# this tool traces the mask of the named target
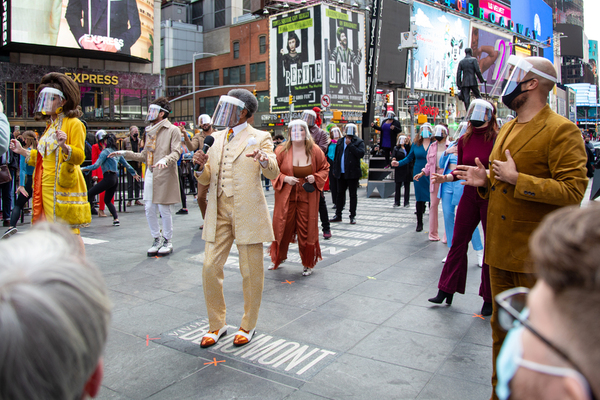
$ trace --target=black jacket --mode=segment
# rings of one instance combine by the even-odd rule
[[[410,182],[412,179],[412,166],[410,162],[409,164],[403,166],[395,167],[391,167],[395,169],[395,182]],[[406,155],[400,146],[397,146],[392,149],[391,157],[396,159],[396,161],[400,161],[406,157],[410,151],[410,147],[405,146]]]
[[[344,155],[345,171],[345,179],[360,179],[362,175],[360,163],[365,154],[365,146],[363,140],[355,136],[353,136],[350,144],[346,146]],[[342,153],[344,152],[345,138],[344,137],[337,141],[336,147],[334,165],[334,175],[336,179],[340,179],[341,175],[341,167]]]
[[[481,73],[478,61],[476,58],[467,56],[459,63],[456,80],[458,88],[467,87],[477,87],[478,85],[476,78],[477,77],[482,84],[484,79]]]
[[[397,137],[402,131],[402,127],[399,121],[393,118],[392,122],[392,126],[396,128],[397,129],[391,129],[391,142],[393,148],[397,142]],[[375,130],[382,131],[381,126],[374,124],[373,127]],[[381,133],[379,143],[379,147],[383,147],[382,144],[382,139],[383,135]],[[384,123],[388,120],[386,120],[382,122]]]

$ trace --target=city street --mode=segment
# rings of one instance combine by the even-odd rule
[[[146,257],[146,250],[152,243],[142,206],[133,207],[120,215],[121,227],[113,228],[111,218],[94,217],[91,227],[82,230],[88,255],[103,271],[114,305],[111,328],[105,355],[105,377],[99,399],[177,399],[200,398],[314,399],[373,398],[415,399],[487,399],[491,391],[491,331],[488,318],[478,317],[483,302],[478,294],[481,270],[471,249],[467,294],[455,296],[452,306],[435,306],[426,300],[437,293],[437,283],[447,250],[445,243],[428,241],[426,231],[415,233],[414,195],[409,208],[393,208],[393,199],[367,198],[364,184],[360,190],[356,225],[349,225],[347,211],[342,222],[332,226],[333,239],[321,241],[323,260],[318,263],[312,276],[303,277],[296,246],[280,269],[266,272],[261,312],[254,340],[243,348],[232,347],[232,341],[243,312],[242,282],[234,246],[226,267],[224,285],[228,311],[229,334],[211,349],[200,349],[199,342],[208,327],[201,277],[204,243],[201,239],[201,216],[192,196],[188,196],[189,215],[174,215],[174,254],[162,259]],[[271,209],[274,201],[272,190],[266,195]],[[271,261],[265,256],[265,270]]]

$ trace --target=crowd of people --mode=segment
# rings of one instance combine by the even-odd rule
[[[23,237],[0,243],[0,249],[16,257],[9,267],[0,267],[0,293],[16,293],[34,284],[48,296],[71,296],[80,300],[78,305],[65,303],[66,310],[50,309],[47,313],[58,316],[49,330],[74,329],[63,318],[91,318],[95,324],[75,324],[82,332],[64,331],[64,342],[73,334],[94,336],[85,366],[68,365],[86,372],[72,379],[71,388],[56,386],[56,393],[92,393],[102,378],[101,354],[110,313],[104,285],[93,267],[77,272],[87,264],[80,229],[90,223],[95,196],[102,192],[115,226],[120,224],[113,202],[120,163],[129,173],[129,203],[142,199],[153,243],[147,256],[167,256],[173,252],[172,206],[181,203],[186,214],[184,174],[203,214],[202,237],[205,243],[202,282],[210,328],[201,341],[201,348],[213,347],[227,332],[226,309],[223,291],[224,267],[234,241],[238,251],[245,309],[232,343],[237,347],[250,343],[255,335],[264,284],[263,243],[270,243],[271,271],[287,260],[289,245],[297,242],[304,276],[311,276],[321,257],[319,220],[324,240],[332,238],[331,223],[341,223],[349,191],[349,224],[357,224],[357,196],[365,147],[357,126],[350,123],[342,127],[331,124],[323,131],[320,110],[304,110],[300,119],[289,121],[286,134],[273,137],[248,123],[258,108],[257,98],[246,89],[234,89],[220,98],[213,115],[199,116],[200,133],[191,137],[185,129],[169,121],[171,107],[167,98],[158,98],[149,105],[143,142],[135,126],[120,150],[114,133],[96,132],[98,158],[82,167],[87,150],[85,125],[80,121],[79,89],[70,77],[54,72],[42,78],[36,107],[37,117],[47,123],[42,137],[26,132],[5,147],[0,137],[1,166],[9,163],[7,155],[22,156],[15,215],[3,215],[9,229],[4,237],[13,235],[24,204],[30,200],[34,227],[27,235],[36,236],[41,247],[53,246],[54,251],[43,254],[25,268],[21,280],[14,278],[20,263],[17,253]],[[552,112],[546,101],[557,80],[553,65],[543,57],[511,58],[492,91],[516,116],[501,127],[494,104],[482,99],[471,100],[464,119],[454,133],[446,124],[421,124],[415,139],[404,133],[393,112],[375,129],[381,131],[379,148],[395,175],[394,207],[400,207],[404,187],[403,207],[410,206],[410,181],[415,191],[416,231],[423,232],[425,211],[429,205],[428,240],[445,242],[450,251],[443,261],[437,295],[428,302],[451,305],[455,293],[465,294],[468,265],[468,246],[471,241],[482,273],[479,294],[484,299],[480,315],[491,316],[493,347],[492,398],[594,398],[599,391],[596,367],[600,360],[588,347],[597,336],[592,324],[598,304],[596,300],[598,267],[594,241],[600,239],[594,215],[600,216],[600,206],[577,209],[583,199],[593,159],[576,125]],[[47,290],[42,271],[60,267],[60,257],[70,260],[65,270],[78,276]],[[14,334],[14,313],[0,306],[0,328],[4,338]],[[44,378],[16,363],[10,373],[0,374],[2,382],[21,372],[32,382]],[[268,179],[274,191],[275,207],[271,217],[262,181]],[[38,312],[43,305],[37,298],[25,302],[19,313]],[[101,168],[102,174],[95,185],[87,186],[84,174]],[[328,187],[336,215],[329,219],[325,194]],[[438,232],[438,206],[441,201],[445,232]],[[56,224],[37,224],[43,221],[68,225],[72,234],[66,233]],[[181,166],[186,158],[193,166],[193,174]],[[12,348],[32,357],[30,349]],[[78,352],[64,343],[60,350]],[[0,132],[5,119],[0,112]],[[477,227],[482,224],[483,240]],[[0,394],[8,389],[0,384]],[[8,297],[0,296],[2,306]]]

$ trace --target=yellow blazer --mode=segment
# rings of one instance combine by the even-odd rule
[[[530,261],[528,242],[531,235],[545,216],[555,210],[564,206],[579,204],[582,200],[587,186],[586,167],[587,157],[580,131],[572,122],[553,112],[547,104],[524,128],[517,137],[512,138],[507,147],[505,143],[517,120],[511,121],[503,126],[497,138],[490,157],[490,164],[494,160],[507,161],[505,152],[507,148],[515,162],[519,174],[516,186],[497,180],[490,165],[488,186],[479,188],[480,195],[489,200],[485,246],[485,261],[489,265],[502,270],[524,273],[535,273]]]
[[[234,208],[235,218],[234,223],[235,239],[237,244],[253,244],[273,241],[274,237],[271,219],[262,187],[261,178],[261,172],[268,179],[274,179],[280,174],[270,134],[256,129],[249,125],[240,133],[240,142],[235,151],[231,168],[233,168]],[[199,183],[203,185],[209,185],[208,203],[203,232],[203,239],[208,242],[216,242],[217,212],[217,185],[223,147],[227,131],[213,132],[214,143],[208,152],[209,159],[202,173],[198,178]],[[259,148],[268,154],[268,167],[263,169],[258,162],[245,155]],[[250,138],[255,144],[249,145]]]

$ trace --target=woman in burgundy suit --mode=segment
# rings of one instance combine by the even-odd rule
[[[468,244],[476,227],[481,220],[485,236],[488,202],[478,195],[477,188],[466,185],[457,209],[452,244],[438,284],[439,291],[436,297],[428,299],[433,303],[440,304],[445,300],[449,306],[452,302],[454,292],[465,294],[467,271],[467,258]],[[466,119],[469,123],[466,133],[458,140],[458,165],[476,165],[475,161],[476,157],[486,166],[489,162],[489,156],[492,150],[498,130],[495,107],[490,103],[481,99],[475,99],[471,104],[467,113]],[[492,299],[488,265],[484,263],[482,269],[479,295],[483,297],[484,303],[481,311],[481,315],[492,315]],[[432,182],[440,183],[455,181],[457,177],[453,173],[445,175],[433,173],[431,178]]]

